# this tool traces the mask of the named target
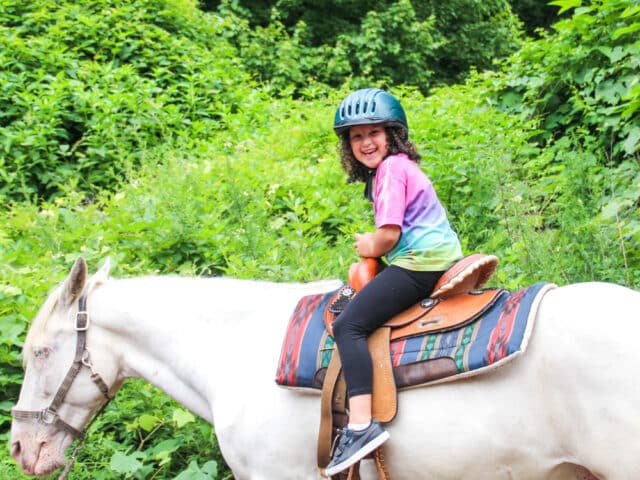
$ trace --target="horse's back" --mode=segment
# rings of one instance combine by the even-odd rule
[[[640,334],[640,293],[620,286],[604,283],[583,283],[550,290],[541,302],[527,351],[518,358],[485,375],[400,393],[399,417],[389,426],[393,439],[388,443],[390,470],[405,471],[398,478],[408,478],[426,468],[435,479],[463,478],[471,471],[476,478],[556,479],[584,465],[601,479],[640,478],[640,467],[637,463],[640,448],[634,447],[634,440],[640,433],[640,420],[629,415],[640,402],[640,389],[636,380],[640,372],[640,349],[635,345]]]
[[[637,324],[632,313],[640,308],[640,292],[615,284],[603,282],[590,282],[567,285],[551,290],[545,296],[537,317],[550,318],[558,322],[571,322],[576,321],[584,325],[608,329],[620,325],[627,325],[631,328]]]

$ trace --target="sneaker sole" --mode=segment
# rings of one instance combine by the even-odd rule
[[[385,431],[371,442],[360,449],[349,458],[331,468],[325,470],[325,475],[328,477],[332,476],[346,469],[356,463],[384,443],[390,437],[389,432]]]

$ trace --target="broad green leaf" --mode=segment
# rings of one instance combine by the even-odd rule
[[[549,5],[557,6],[562,8],[556,13],[559,15],[570,9],[582,6],[582,0],[556,0],[549,2]]]
[[[134,473],[144,465],[137,459],[143,455],[139,452],[135,452],[131,455],[127,455],[121,452],[116,452],[112,457],[110,463],[111,469],[117,472],[128,476]]]
[[[214,469],[210,464],[213,462],[206,462],[207,469],[200,469],[196,461],[192,461],[189,465],[187,470],[185,470],[173,479],[176,480],[215,480],[217,473],[217,464]]]
[[[6,296],[9,297],[17,296],[23,293],[21,289],[14,285],[1,284],[3,285],[0,285],[0,293],[1,293]]]
[[[631,155],[637,152],[639,148],[640,140],[640,127],[634,127],[630,132],[623,144],[623,149],[627,154]]]
[[[195,421],[195,416],[188,411],[183,409],[175,409],[173,413],[172,419],[176,424],[178,428],[180,428],[187,424]]]
[[[618,215],[621,210],[626,209],[633,205],[633,201],[626,199],[614,199],[607,203],[605,207],[603,208],[601,213],[603,218],[611,220],[612,219],[616,219]]]
[[[627,55],[634,53],[620,46],[617,46],[613,48],[602,46],[596,48],[610,59],[613,64],[618,62]]]
[[[217,478],[218,470],[218,463],[214,460],[212,460],[207,462],[203,465],[202,470],[212,478],[214,479]]]
[[[181,439],[174,438],[166,440],[161,442],[153,447],[147,450],[148,453],[153,456],[157,455],[163,452],[168,452],[170,453],[176,451],[183,443]]]
[[[623,18],[627,18],[636,15],[640,15],[640,4],[636,4],[638,5],[633,5],[628,7],[621,15],[620,17]]]
[[[628,26],[619,28],[614,31],[613,36],[614,39],[617,39],[623,36],[640,30],[640,22],[639,22]]]
[[[147,431],[151,431],[160,421],[160,419],[154,416],[148,414],[144,414],[139,417],[138,422],[139,426],[143,429]]]

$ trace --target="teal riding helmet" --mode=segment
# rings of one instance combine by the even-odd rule
[[[375,88],[368,88],[356,91],[348,95],[341,103],[336,112],[334,122],[334,131],[339,136],[353,126],[368,124],[381,124],[396,125],[404,127],[408,134],[408,125],[405,113],[399,101],[392,95],[382,90]]]

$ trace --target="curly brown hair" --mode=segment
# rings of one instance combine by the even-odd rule
[[[368,168],[356,159],[351,148],[349,133],[349,129],[340,135],[340,142],[338,147],[338,151],[342,167],[347,174],[349,183],[353,183],[359,181],[365,182],[367,178]],[[417,151],[413,143],[409,141],[407,129],[402,126],[392,125],[384,125],[385,130],[388,142],[388,155],[403,153],[407,154],[412,161],[419,163],[421,156]]]

